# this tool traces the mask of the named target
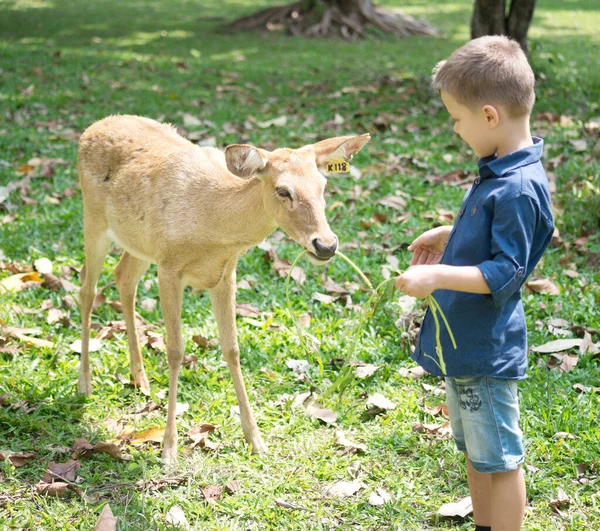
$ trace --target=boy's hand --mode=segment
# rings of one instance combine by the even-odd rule
[[[438,288],[437,281],[437,273],[439,266],[418,265],[409,267],[406,271],[395,280],[395,286],[402,292],[414,297],[421,298],[425,298]]]
[[[407,249],[414,252],[410,264],[411,266],[418,265],[424,265],[439,264],[452,227],[448,226],[441,226],[427,231],[414,240]]]

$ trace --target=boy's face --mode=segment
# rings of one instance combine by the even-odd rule
[[[494,130],[497,124],[490,118],[489,113],[485,110],[491,106],[483,106],[474,110],[458,102],[454,97],[441,89],[441,98],[450,115],[455,120],[454,130],[474,151],[477,156],[481,158],[494,154],[496,151],[496,144]]]

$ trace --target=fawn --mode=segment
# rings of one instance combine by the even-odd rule
[[[262,241],[279,226],[306,250],[314,264],[325,264],[334,256],[339,242],[326,221],[324,193],[326,180],[319,171],[330,161],[351,159],[370,139],[369,135],[335,137],[296,149],[283,148],[269,151],[249,145],[229,145],[224,152],[212,147],[198,147],[179,135],[173,127],[146,118],[125,115],[108,117],[91,125],[79,139],[78,169],[83,199],[85,260],[81,289],[82,348],[79,372],[79,391],[85,394],[91,393],[91,376],[89,358],[89,339],[92,307],[101,270],[112,240],[124,251],[114,272],[127,329],[131,372],[134,383],[144,391],[149,389],[136,332],[135,299],[139,280],[152,262],[157,264],[160,302],[166,330],[169,373],[168,411],[162,458],[166,463],[175,462],[177,454],[177,432],[175,416],[178,376],[184,353],[181,325],[182,298],[185,285],[208,290],[218,329],[221,348],[231,374],[239,405],[243,434],[255,453],[266,450],[249,402],[240,366],[235,317],[236,265],[241,254]]]

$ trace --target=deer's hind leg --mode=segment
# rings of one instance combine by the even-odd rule
[[[79,374],[79,392],[85,395],[91,394],[91,375],[89,357],[89,341],[92,309],[97,292],[97,283],[102,270],[105,258],[110,248],[110,241],[105,227],[101,226],[98,220],[87,218],[84,214],[84,231],[85,261],[81,272],[82,286],[80,294],[80,302],[82,329],[82,341]]]
[[[139,259],[126,252],[124,252],[115,270],[115,279],[120,295],[124,318],[126,324],[128,341],[130,356],[130,366],[132,378],[134,383],[140,390],[146,394],[150,392],[148,379],[145,373],[136,327],[135,310],[135,304],[137,288],[139,281],[148,268],[150,263]]]

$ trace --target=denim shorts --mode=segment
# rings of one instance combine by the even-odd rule
[[[506,472],[517,469],[524,459],[523,439],[519,424],[519,407],[517,381],[513,380],[487,377],[447,377],[446,382],[447,403],[452,431],[458,450],[467,453],[472,466],[477,472],[484,473]]]

